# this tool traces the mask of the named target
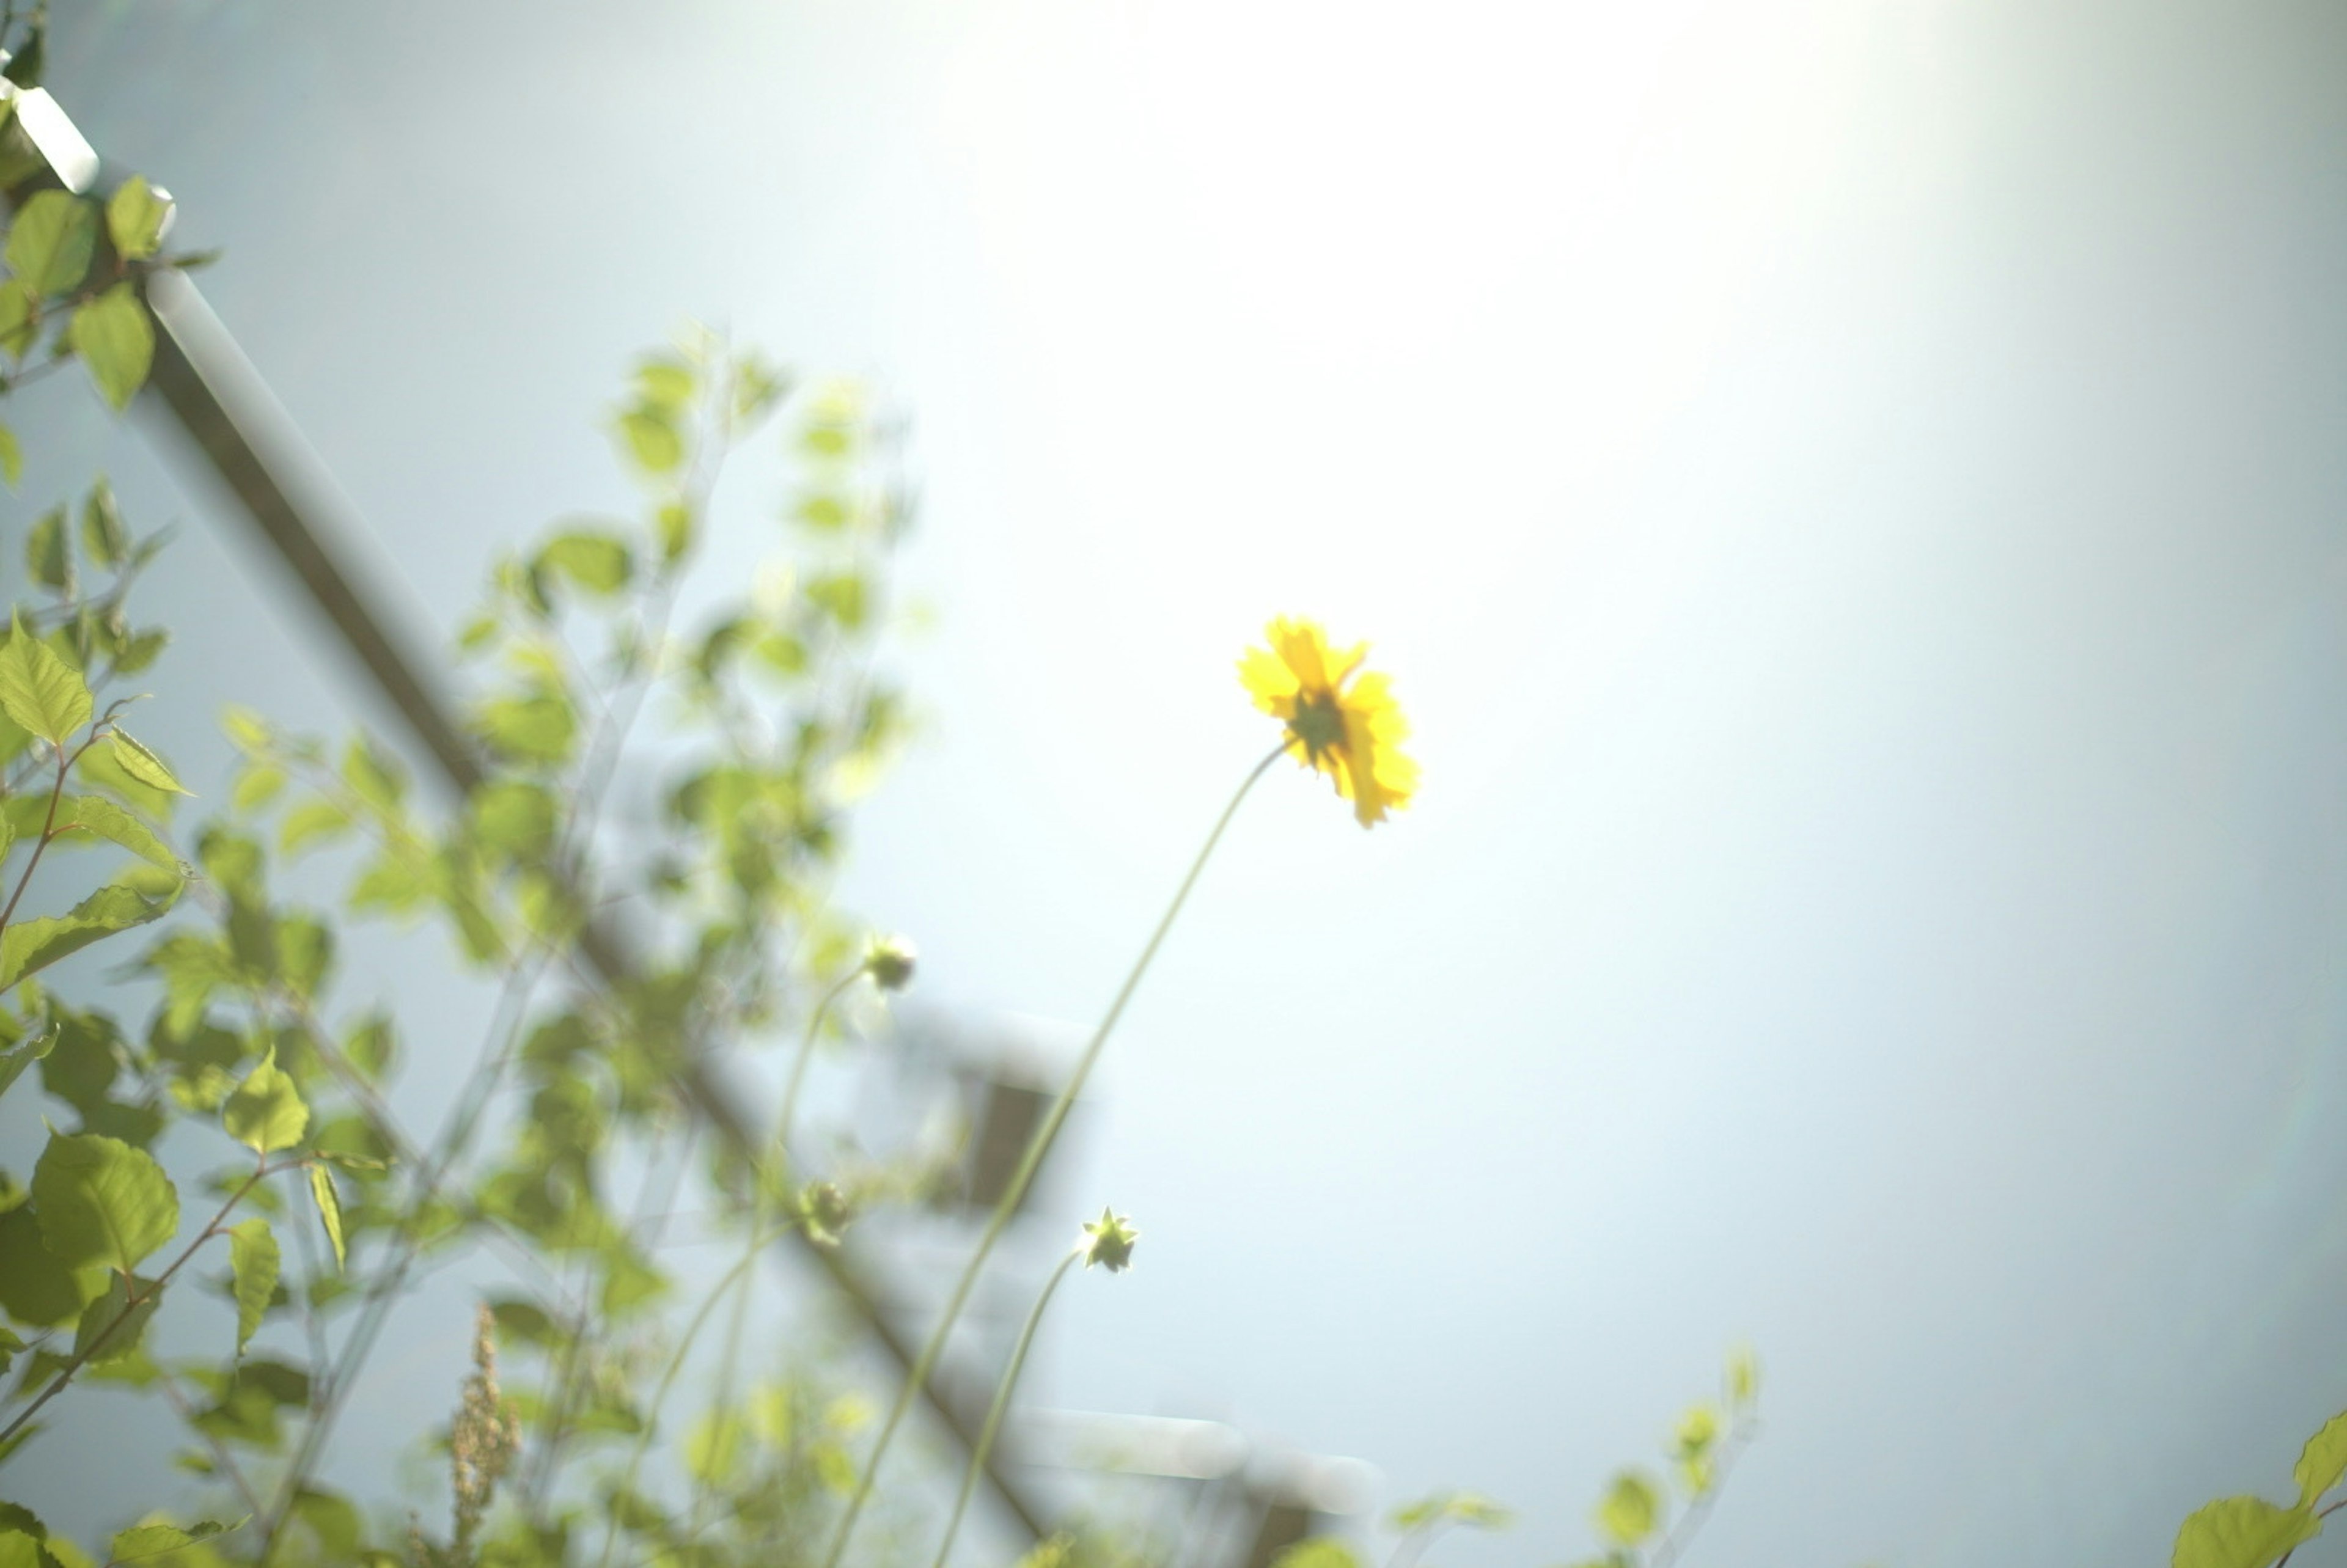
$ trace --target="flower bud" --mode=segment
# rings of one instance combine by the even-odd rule
[[[865,959],[865,969],[882,991],[900,991],[908,985],[916,968],[917,955],[912,943],[901,938],[876,938]]]
[[[1113,1273],[1128,1267],[1138,1235],[1128,1216],[1118,1215],[1105,1206],[1100,1221],[1082,1225],[1082,1241],[1079,1244],[1087,1268],[1097,1263]]]

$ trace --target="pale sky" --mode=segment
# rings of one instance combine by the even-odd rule
[[[928,723],[858,826],[849,904],[920,942],[927,1002],[1088,1022],[1105,1003],[1225,795],[1272,738],[1231,668],[1273,613],[1311,614],[1372,647],[1416,723],[1421,799],[1366,835],[1322,784],[1282,772],[1256,791],[1109,1051],[1088,1133],[1056,1194],[1072,1224],[1111,1200],[1146,1233],[1137,1270],[1066,1291],[1030,1377],[1052,1405],[1225,1418],[1263,1437],[1375,1463],[1393,1501],[1450,1483],[1515,1504],[1514,1531],[1438,1553],[1451,1566],[1572,1561],[1611,1470],[1648,1461],[1736,1339],[1760,1348],[1768,1424],[1693,1561],[1958,1565],[2162,1562],[2181,1515],[2221,1492],[2283,1493],[2301,1439],[2347,1401],[2347,16],[2310,5],[1317,5],[1296,0],[792,0],[348,6],[120,0],[63,8],[50,84],[102,152],[176,192],[188,241],[228,250],[202,286],[367,526],[384,584],[422,629],[460,621],[491,547],[629,495],[598,426],[632,354],[698,315],[803,367],[867,376],[909,415],[925,510],[907,572],[934,613],[897,655]],[[159,687],[183,772],[221,777],[205,707],[231,699],[323,726],[356,688],[167,443],[61,407],[23,495],[118,469],[134,520],[183,525],[149,611],[183,633]],[[727,562],[762,549],[774,473],[753,463],[728,498]]]

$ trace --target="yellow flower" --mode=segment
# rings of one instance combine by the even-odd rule
[[[1365,828],[1385,819],[1389,809],[1406,805],[1417,784],[1418,765],[1396,749],[1409,731],[1384,674],[1360,671],[1367,643],[1346,650],[1332,649],[1317,623],[1279,618],[1266,629],[1270,649],[1250,648],[1239,664],[1240,678],[1260,710],[1284,721],[1288,752],[1306,766],[1330,774],[1339,795],[1353,802],[1357,818]]]

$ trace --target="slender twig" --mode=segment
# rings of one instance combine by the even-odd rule
[[[2342,1499],[2317,1512],[2314,1517],[2319,1521],[2347,1507],[2347,1499]],[[2274,1563],[2273,1568],[2285,1568],[2297,1548],[2293,1546],[2283,1553]]]
[[[70,759],[63,746],[56,746],[56,772],[42,831],[36,840],[26,865],[5,907],[0,907],[0,930],[5,930],[30,882],[46,850],[56,835],[56,821],[65,787]]]
[[[154,1280],[149,1292],[139,1292],[133,1283],[136,1276],[128,1266],[118,1268],[125,1281],[125,1307],[84,1347],[79,1347],[44,1390],[0,1432],[0,1449],[72,1380],[81,1368],[98,1354],[138,1309],[159,1293],[203,1245],[220,1233],[222,1223],[255,1185],[273,1170],[263,1156],[252,1174],[238,1186],[208,1225]]]
[[[631,1493],[643,1458],[655,1433],[659,1413],[703,1326],[733,1285],[756,1263],[758,1248],[753,1246],[700,1305],[667,1363],[651,1400],[641,1418],[638,1435],[618,1483],[600,1563],[608,1568],[618,1535],[620,1501]],[[773,1240],[795,1226],[795,1219],[758,1241]]]
[[[1188,870],[1171,902],[1062,1089],[1021,1157],[928,1337],[903,1381],[836,1526],[824,1560],[824,1568],[838,1568],[856,1523],[873,1490],[882,1460],[910,1405],[925,1387],[986,1260],[1023,1199],[1045,1154],[1053,1143],[1103,1046],[1185,902],[1218,842],[1254,784],[1288,748],[1285,740],[1251,770],[1225,808]]]
[[[1067,1254],[1053,1271],[1023,1325],[982,1426],[932,1566],[944,1568],[969,1503],[993,1448],[1035,1335],[1055,1291],[1074,1264],[1085,1255],[1081,1245]]]
[[[1747,1409],[1732,1426],[1711,1478],[1711,1484],[1691,1501],[1648,1559],[1647,1568],[1671,1568],[1704,1525],[1723,1490],[1737,1459],[1758,1433],[1758,1422]]]

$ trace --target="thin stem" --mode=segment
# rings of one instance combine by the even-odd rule
[[[640,1430],[614,1496],[613,1507],[600,1563],[607,1568],[616,1543],[620,1501],[632,1491],[639,1469],[655,1431],[659,1412],[700,1332],[720,1301],[724,1298],[733,1285],[755,1264],[758,1248],[753,1245],[702,1303],[671,1355],[642,1419]],[[756,1238],[762,1243],[784,1233],[779,1229],[771,1235]]]
[[[785,1174],[790,1167],[789,1146],[798,1098],[821,1027],[835,1001],[870,969],[868,963],[860,963],[825,994],[810,1015],[781,1099],[773,1142],[774,1153]]]
[[[749,1266],[759,1248],[771,1193],[764,1168],[753,1168],[752,1222],[743,1264],[731,1276],[733,1301],[720,1363],[717,1394],[721,1409],[730,1406],[749,1302],[753,1293],[754,1275]],[[835,1002],[870,970],[868,962],[860,963],[830,988],[811,1011],[783,1095],[773,1143],[774,1171],[785,1187],[793,1171],[788,1151],[797,1097],[823,1024]],[[689,1525],[696,1533],[708,1491],[707,1482],[696,1480]]]
[[[1047,1282],[1023,1326],[972,1451],[971,1458],[932,1567],[944,1568],[968,1505],[988,1461],[1036,1332],[1056,1289],[1083,1252],[1080,1247],[1064,1256]]]
[[[879,1468],[909,1406],[926,1385],[985,1262],[1024,1197],[1043,1158],[1054,1142],[1104,1044],[1186,900],[1216,845],[1255,782],[1288,749],[1285,740],[1256,764],[1225,807],[1150,938],[1025,1153],[987,1224],[934,1328],[902,1383],[827,1549],[822,1568],[838,1568],[855,1525],[874,1487]]]
[[[119,1269],[125,1279],[125,1307],[86,1348],[77,1350],[44,1390],[0,1432],[0,1450],[51,1399],[60,1393],[84,1366],[102,1350],[117,1331],[153,1294],[159,1294],[203,1245],[220,1233],[222,1224],[246,1194],[272,1171],[263,1156],[252,1174],[238,1186],[206,1226],[153,1282],[149,1293],[137,1293],[129,1282],[136,1278],[128,1267]]]
[[[54,747],[56,758],[56,778],[52,789],[42,832],[36,840],[25,869],[5,907],[0,907],[0,931],[5,929],[29,884],[45,851],[55,835],[56,820],[67,780],[67,772],[70,760],[64,746]]]
[[[280,1486],[256,1554],[257,1563],[268,1563],[275,1539],[292,1515],[293,1502],[326,1444],[360,1366],[371,1352],[392,1303],[404,1286],[420,1249],[417,1224],[447,1172],[464,1148],[516,1047],[529,997],[537,983],[538,965],[516,963],[500,992],[482,1060],[460,1093],[460,1100],[436,1142],[432,1156],[417,1174],[392,1240],[393,1255],[372,1286],[333,1370],[331,1384],[308,1424]]]
[[[1737,1459],[1757,1432],[1757,1422],[1747,1411],[1730,1430],[1728,1442],[1724,1445],[1709,1487],[1693,1501],[1649,1559],[1648,1568],[1671,1568],[1700,1530],[1719,1496]]]
[[[2347,1499],[2342,1499],[2317,1512],[2314,1517],[2318,1520],[2326,1518],[2343,1508],[2347,1508]],[[2277,1560],[2272,1568],[2285,1568],[2297,1549],[2293,1546]]]

